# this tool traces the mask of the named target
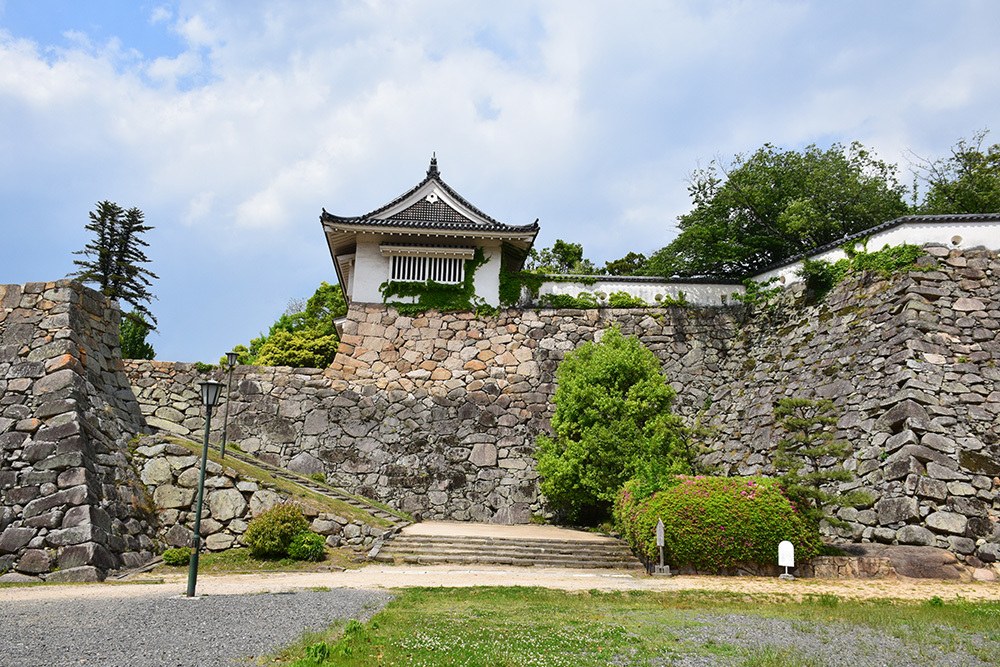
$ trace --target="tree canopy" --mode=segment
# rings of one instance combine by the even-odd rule
[[[301,300],[292,300],[289,307],[270,328],[268,333],[252,340],[250,346],[238,345],[234,348],[240,364],[271,366],[289,366],[303,368],[324,368],[333,362],[339,343],[334,321],[348,311],[340,287],[323,282],[302,309]]]
[[[531,248],[525,268],[526,270],[546,274],[592,274],[596,272],[591,261],[583,257],[584,253],[582,244],[567,242],[561,239],[557,239],[551,248],[544,248],[540,251]]]
[[[1000,143],[984,149],[983,144],[989,132],[981,129],[971,140],[960,139],[952,148],[950,156],[934,160],[917,158],[917,163],[912,165],[918,182],[923,182],[927,189],[919,212],[927,214],[1000,213]]]
[[[582,521],[606,516],[620,486],[650,464],[663,472],[680,472],[683,468],[674,451],[683,434],[681,420],[669,410],[675,393],[661,373],[658,358],[634,337],[624,337],[616,326],[607,330],[599,343],[585,343],[565,357],[556,371],[555,413],[551,421],[554,437],[540,436],[538,440],[537,469],[542,478],[541,489],[550,503],[564,510],[571,521]]]
[[[801,151],[780,149],[768,143],[750,155],[737,155],[730,165],[716,159],[707,167],[693,171],[688,189],[694,205],[692,211],[678,217],[679,237],[651,257],[644,270],[648,275],[741,278],[772,264],[824,244],[906,214],[905,187],[897,181],[895,167],[876,158],[873,153],[856,142],[847,147],[835,143],[825,151],[812,144]]]
[[[142,265],[150,263],[143,249],[149,245],[141,236],[154,227],[145,224],[143,211],[135,207],[125,210],[116,203],[105,200],[97,204],[96,211],[89,212],[90,222],[84,227],[94,234],[94,239],[81,250],[73,253],[87,258],[73,262],[80,269],[69,275],[86,283],[95,283],[106,296],[127,302],[132,305],[135,313],[147,317],[155,324],[156,320],[146,305],[155,297],[150,292],[151,280],[159,277]]]
[[[135,311],[122,316],[119,332],[120,350],[123,359],[137,359],[150,360],[155,357],[154,347],[145,340],[152,329],[144,316]]]
[[[599,272],[603,275],[624,276],[643,275],[643,270],[648,260],[644,254],[634,252],[630,252],[622,258],[611,261],[606,261],[604,268]]]

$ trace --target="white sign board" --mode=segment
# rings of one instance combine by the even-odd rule
[[[656,543],[658,547],[663,547],[665,543],[664,532],[664,525],[662,519],[658,519],[658,522],[656,526]]]
[[[778,544],[778,565],[782,567],[794,567],[794,546],[791,542],[786,540]]]

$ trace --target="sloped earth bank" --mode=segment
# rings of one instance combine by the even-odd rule
[[[182,597],[187,575],[170,573],[146,583],[39,586],[0,589],[0,665],[218,665],[246,663],[247,656],[259,656],[292,642],[303,629],[318,629],[340,618],[367,619],[391,599],[391,590],[408,587],[535,586],[566,590],[725,591],[798,599],[813,595],[836,595],[843,600],[881,598],[921,601],[937,596],[945,600],[1000,601],[1000,584],[993,582],[956,582],[922,579],[836,581],[805,578],[787,582],[771,578],[692,576],[658,578],[621,572],[517,568],[482,568],[372,566],[343,572],[264,573],[199,576],[198,591],[203,597],[191,601]],[[997,663],[979,656],[1000,654],[1000,649],[981,637],[965,636],[961,644],[975,647],[976,656],[956,646],[916,644],[860,626],[820,623],[696,611],[681,612],[673,621],[656,613],[647,620],[675,638],[676,648],[657,665],[741,665],[749,654],[783,651],[803,665],[984,665]],[[713,650],[717,645],[735,646],[739,655]],[[617,656],[610,664],[630,665],[629,656]]]

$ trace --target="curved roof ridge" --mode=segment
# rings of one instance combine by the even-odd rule
[[[357,216],[340,216],[332,214],[323,209],[322,219],[334,220],[347,223],[373,222],[383,220],[378,214],[396,207],[407,199],[411,197],[431,182],[438,186],[458,203],[479,217],[498,227],[507,228],[516,228],[501,222],[490,216],[469,202],[442,179],[437,164],[436,154],[432,154],[426,177],[413,187],[385,204],[367,213]],[[474,225],[483,226],[473,222],[469,223]],[[404,221],[410,223],[417,221]],[[519,227],[531,227],[529,225]]]

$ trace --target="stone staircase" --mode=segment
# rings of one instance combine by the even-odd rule
[[[393,529],[398,529],[410,523],[406,520],[359,496],[354,496],[333,487],[318,483],[311,479],[265,462],[238,451],[228,449],[226,455],[262,469],[274,476],[294,483],[324,496],[341,501],[367,513],[385,520],[393,524]]]
[[[604,540],[536,539],[455,535],[416,535],[403,532],[396,534],[382,545],[373,560],[386,563],[430,565],[445,564],[478,565],[492,565],[586,569],[613,569],[644,570],[643,566],[624,543],[611,539]]]

